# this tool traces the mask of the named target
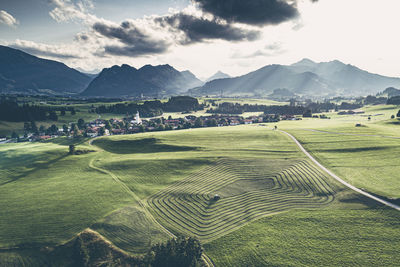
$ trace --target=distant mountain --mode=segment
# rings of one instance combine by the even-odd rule
[[[58,93],[62,94],[67,93],[77,93],[83,91],[91,81],[90,77],[59,62],[44,59],[36,57],[16,49],[4,46],[0,46],[0,92],[5,93],[15,92],[22,93]]]
[[[208,82],[219,79],[231,78],[231,76],[227,74],[220,71],[219,71],[213,75],[207,79],[206,78],[206,82]]]
[[[94,78],[98,76],[101,71],[102,70],[97,70],[87,71],[81,68],[78,67],[76,68],[75,69],[84,74],[88,76],[93,80]]]
[[[248,74],[239,77],[216,80],[208,82],[204,86],[190,90],[190,94],[197,95],[218,95],[222,94],[226,96],[267,96],[272,93],[276,89],[285,88],[298,95],[322,97],[343,95],[352,96],[358,96],[371,94],[375,94],[383,88],[391,86],[400,86],[400,79],[382,76],[364,71],[354,66],[345,64],[337,60],[329,62],[316,63],[308,59],[304,59],[290,66],[280,65],[269,65]]]
[[[382,96],[390,98],[396,96],[400,96],[400,89],[397,89],[393,87],[388,87],[390,88],[386,88],[383,92],[377,94],[377,96]]]
[[[187,71],[180,72],[169,65],[162,65],[156,66],[146,65],[139,69],[138,69],[125,64],[121,66],[115,66],[105,69],[93,80],[82,94],[84,96],[120,97],[125,96],[137,97],[142,95],[149,97],[157,97],[163,95],[170,95],[179,94],[184,92],[191,88],[201,86],[203,83],[192,74],[191,72]]]

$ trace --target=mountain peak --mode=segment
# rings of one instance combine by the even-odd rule
[[[217,72],[213,75],[207,79],[206,78],[206,82],[208,82],[214,80],[220,79],[231,78],[231,76],[227,74],[222,72],[223,71],[219,71]]]
[[[292,65],[292,66],[305,65],[307,66],[314,65],[317,63],[307,58],[303,58],[303,59],[298,62],[297,62],[293,64]]]

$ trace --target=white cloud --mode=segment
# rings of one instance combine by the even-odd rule
[[[4,24],[10,26],[15,26],[20,23],[10,14],[3,10],[0,10],[0,24]]]
[[[91,0],[83,0],[76,2],[71,1],[73,0],[49,0],[54,7],[49,13],[52,18],[58,22],[81,21],[87,24],[94,23],[99,19],[88,12],[93,8],[93,4]]]
[[[385,4],[377,0],[325,0],[312,4],[308,1],[298,1],[298,9],[301,15],[298,19],[286,22],[276,26],[262,27],[262,40],[250,42],[231,42],[207,39],[206,42],[187,45],[180,45],[181,40],[185,37],[180,31],[172,27],[167,30],[154,23],[154,19],[161,16],[153,16],[132,20],[121,18],[126,24],[139,28],[146,37],[160,42],[164,41],[168,43],[169,47],[164,54],[129,57],[122,55],[108,55],[104,53],[106,47],[127,47],[126,40],[119,35],[127,31],[122,24],[98,18],[94,13],[92,2],[88,0],[49,0],[53,5],[54,9],[50,12],[51,17],[59,22],[73,22],[82,23],[87,29],[78,34],[75,41],[56,51],[62,54],[78,51],[81,58],[69,57],[64,60],[68,65],[87,69],[91,69],[125,63],[138,67],[145,64],[163,64],[168,63],[180,69],[189,69],[202,76],[208,76],[219,70],[237,75],[251,71],[268,64],[290,64],[305,57],[318,61],[326,61],[336,59],[359,66],[372,72],[395,76],[400,76],[400,54],[397,49],[400,45],[400,39],[395,27],[400,23],[398,12],[400,8],[400,0],[385,0]],[[109,37],[96,33],[93,29],[94,23],[102,23],[113,27],[120,32]],[[170,10],[169,16],[179,13],[189,14],[198,17],[204,17],[204,13],[194,5],[189,5],[185,10]]]
[[[74,59],[81,58],[85,56],[83,49],[77,49],[77,46],[73,44],[67,45],[68,44],[55,45],[51,45],[39,43],[36,43],[32,41],[22,40],[18,39],[13,43],[9,45],[14,48],[22,50],[26,52],[37,56],[41,56],[49,58],[62,59]]]

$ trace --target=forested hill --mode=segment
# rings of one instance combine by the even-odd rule
[[[142,96],[151,97],[159,97],[165,95],[176,95],[203,84],[200,80],[195,77],[191,72],[187,71],[180,72],[169,65],[162,65],[156,66],[146,65],[139,69],[138,69],[125,64],[121,66],[115,66],[105,69],[92,81],[88,87],[81,95],[86,96],[117,97],[129,96],[130,97],[138,97]]]
[[[33,94],[38,93],[57,93],[61,94],[70,93],[78,93],[84,90],[90,82],[92,78],[59,62],[40,58],[26,53],[19,50],[4,46],[0,46],[0,93],[29,93]]]

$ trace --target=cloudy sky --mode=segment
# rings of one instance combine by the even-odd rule
[[[14,47],[39,56],[61,61],[72,67],[90,71],[125,63],[137,67],[147,64],[169,64],[180,70],[190,70],[199,77],[207,77],[220,70],[231,75],[240,75],[269,64],[290,64],[305,58],[309,58],[315,61],[328,61],[337,59],[375,73],[392,76],[400,76],[400,35],[398,31],[400,24],[400,0],[395,0],[0,0],[0,44]]]

